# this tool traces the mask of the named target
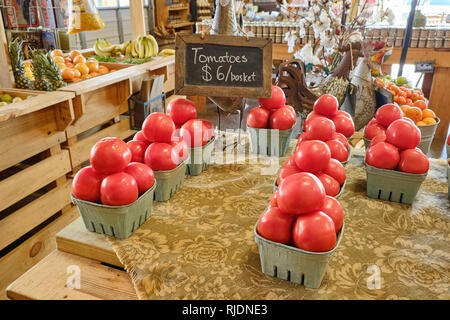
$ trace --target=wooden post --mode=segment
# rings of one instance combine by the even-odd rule
[[[0,87],[4,88],[8,88],[13,87],[13,83],[14,83],[10,64],[8,47],[6,35],[3,24],[2,14],[0,10],[0,46],[1,44],[0,51],[0,69],[7,72],[0,72]]]
[[[130,14],[131,20],[132,38],[135,39],[138,35],[142,35],[146,34],[145,26],[144,7],[144,0],[134,0],[130,1]]]
[[[442,140],[445,139],[448,127],[450,120],[450,108],[448,108],[448,104],[450,100],[450,90],[448,90],[448,80],[450,76],[450,68],[442,67],[435,67],[429,103],[430,110],[431,108],[441,120],[439,125],[436,130],[435,137]]]

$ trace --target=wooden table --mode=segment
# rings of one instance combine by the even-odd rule
[[[10,299],[19,300],[45,300],[49,299],[66,300],[92,300],[105,299],[132,300],[137,298],[131,279],[123,267],[105,236],[87,231],[80,217],[79,218],[56,235],[57,249],[20,277],[7,288],[7,295]],[[79,288],[71,288],[67,283],[77,285],[76,274],[79,269]]]

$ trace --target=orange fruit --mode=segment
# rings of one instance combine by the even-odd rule
[[[413,106],[413,102],[412,99],[408,98],[406,100],[406,105]]]
[[[74,66],[74,64],[70,62],[66,62],[65,65],[65,66],[69,68],[73,68]]]
[[[421,100],[416,100],[413,105],[417,107],[422,110],[423,110],[427,109],[427,105],[425,101]]]
[[[63,69],[61,75],[64,80],[73,80],[75,76],[73,69],[69,68],[65,68],[64,71]]]
[[[421,121],[422,119],[422,111],[420,108],[413,106],[414,107],[409,107],[406,111],[405,116],[411,119],[415,122]]]
[[[89,73],[92,77],[95,77],[101,75],[97,72],[93,72]]]
[[[57,64],[60,69],[60,70],[64,70],[66,67],[66,65],[64,64]]]
[[[68,62],[72,63],[72,59],[69,57],[65,57],[64,59],[66,64]]]
[[[98,73],[102,74],[106,74],[109,73],[109,69],[106,66],[100,65],[98,69]]]
[[[394,91],[396,95],[398,95],[400,91],[399,87],[394,84],[392,84],[390,88],[390,90]]]
[[[396,95],[398,96],[394,97],[394,101],[400,105],[405,105],[406,103],[406,98],[400,95]]]
[[[50,54],[51,58],[53,58],[57,56],[61,56],[62,58],[63,54],[62,50],[58,49],[53,49],[55,50],[52,50]]]
[[[72,82],[77,82],[81,80],[81,78],[76,77],[78,78],[73,78]]]
[[[86,60],[84,56],[80,55],[76,56],[73,59],[73,64],[84,63],[86,63]]]
[[[404,115],[405,115],[407,111],[409,108],[410,107],[406,105],[403,105],[399,107],[401,108]]]
[[[382,79],[378,78],[375,78],[374,83],[376,85],[383,87],[385,86],[385,84]]]
[[[81,76],[81,72],[77,69],[74,68],[72,69],[74,72],[75,77],[74,75],[75,78],[80,78]]]
[[[89,69],[87,65],[84,63],[79,63],[75,65],[75,69],[77,69],[82,75],[87,74],[89,73]]]
[[[99,62],[96,60],[92,61],[94,60],[88,60],[86,63],[87,67],[88,65],[89,71],[90,73],[94,72],[98,72],[99,68]]]
[[[422,110],[422,117],[423,119],[427,118],[431,118],[436,119],[436,115],[434,111],[430,109],[424,109],[426,110]]]
[[[77,50],[72,50],[69,55],[69,56],[73,61],[75,57],[82,54],[81,53],[81,52]]]
[[[56,56],[52,58],[55,63],[58,64],[64,64],[65,62],[64,58],[61,56]]]
[[[423,126],[428,124],[423,121],[419,121],[417,122],[416,123],[417,126]]]
[[[428,117],[426,119],[425,117],[422,121],[428,125],[431,125],[436,124],[436,120],[434,118]]]
[[[93,77],[89,74],[84,74],[81,76],[81,80],[83,80],[92,78]]]

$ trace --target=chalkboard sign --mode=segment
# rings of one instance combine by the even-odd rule
[[[432,61],[421,61],[419,62],[415,62],[415,72],[433,73],[434,71],[434,62]]]
[[[200,35],[182,35],[176,34],[176,61],[175,90],[176,94],[208,96],[247,97],[255,98],[271,96],[272,66],[272,39],[256,38],[251,38],[217,35],[207,35],[202,39]]]

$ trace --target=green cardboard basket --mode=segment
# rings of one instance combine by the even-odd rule
[[[169,200],[173,194],[175,194],[183,185],[186,173],[186,161],[185,161],[179,165],[175,168],[171,170],[154,171],[155,178],[158,182],[157,186],[154,193],[154,198],[156,201],[163,202]]]
[[[367,150],[371,141],[372,140],[369,140],[363,137],[365,148]]]
[[[419,150],[420,148],[424,154],[428,153],[433,140],[436,129],[439,124],[440,120],[441,119],[437,118],[436,124],[430,125],[418,126],[421,132],[421,141],[419,145],[418,146]]]
[[[260,236],[257,231],[257,222],[254,228],[254,237],[259,249],[262,272],[263,274],[282,279],[298,284],[302,284],[306,287],[315,289],[319,288],[326,271],[330,257],[340,244],[344,230],[344,223],[338,234],[336,244],[332,250],[325,252],[311,252],[303,250],[290,246],[274,242],[266,239]]]
[[[294,124],[291,128],[286,130],[270,129],[262,129],[247,127],[247,131],[249,135],[250,144],[250,152],[258,154],[281,157],[285,155],[289,147],[290,142],[293,132]]]
[[[137,199],[136,201],[130,204],[121,206],[112,206],[95,203],[75,198],[71,193],[72,202],[76,205],[85,225],[86,229],[92,232],[103,234],[122,239],[128,238],[131,234],[151,216],[153,202],[154,190],[158,187],[156,179],[154,185]]]
[[[352,156],[353,149],[352,146],[349,145],[348,156],[347,160],[342,162],[340,163],[345,166],[350,160]]]
[[[193,176],[197,176],[207,168],[211,162],[211,158],[212,152],[214,148],[214,144],[215,138],[214,138],[205,145],[205,146],[193,148],[189,148],[189,160],[187,165],[187,169],[186,173]]]
[[[377,199],[407,204],[412,204],[420,188],[421,184],[426,178],[427,174],[413,174],[392,170],[382,169],[376,168],[365,163],[366,167],[367,181],[367,194],[369,198]]]

